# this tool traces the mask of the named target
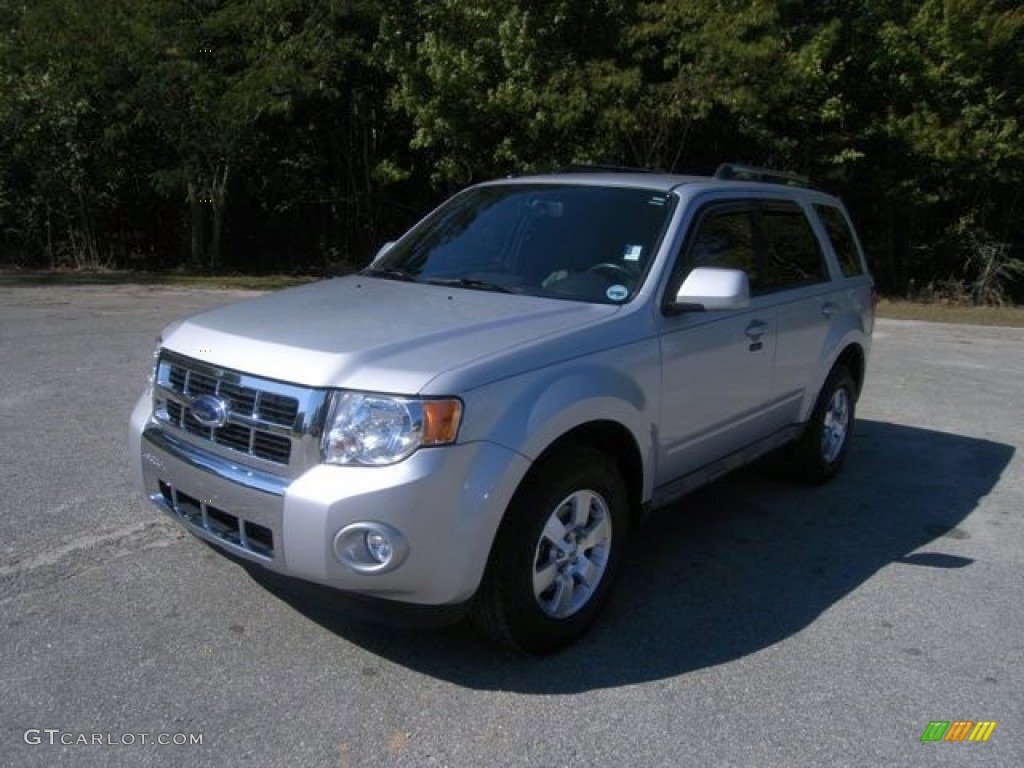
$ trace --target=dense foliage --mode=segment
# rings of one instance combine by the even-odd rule
[[[725,159],[800,171],[845,198],[865,236],[876,275],[890,293],[931,288],[991,302],[1020,276],[1024,177],[1024,9],[1017,0],[673,0],[658,2],[629,0],[211,0],[0,0],[0,260],[26,266],[108,266],[245,271],[328,269],[365,263],[377,246],[454,188],[498,174],[596,162],[705,173]]]

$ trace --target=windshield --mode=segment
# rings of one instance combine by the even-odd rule
[[[461,287],[614,304],[628,301],[642,284],[674,208],[674,195],[644,189],[575,185],[541,185],[505,184],[471,188],[448,202],[371,265],[363,274],[387,278]]]

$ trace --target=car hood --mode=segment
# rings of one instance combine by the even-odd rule
[[[618,312],[620,307],[394,281],[360,276],[349,276],[273,293],[194,315],[166,331],[163,342],[165,348],[219,367],[313,387],[337,387],[409,394],[422,393],[432,379],[447,371],[469,368],[475,360],[491,359],[488,376],[498,378],[492,359],[503,351],[527,347],[578,328],[597,324]],[[499,377],[517,374],[519,370],[504,370]],[[509,358],[520,361],[529,356],[515,355]]]

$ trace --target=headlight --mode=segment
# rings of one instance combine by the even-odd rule
[[[162,337],[158,336],[155,342],[155,346],[152,355],[151,364],[148,373],[146,383],[146,392],[148,396],[152,395],[158,367],[160,354],[162,347]]]
[[[384,465],[396,463],[406,458],[420,447],[450,444],[455,441],[461,418],[461,402],[456,399],[429,399],[407,398],[351,392],[336,392],[333,399],[322,441],[323,460],[328,463],[350,465]]]

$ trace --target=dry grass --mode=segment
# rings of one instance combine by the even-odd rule
[[[882,299],[878,304],[877,311],[878,316],[884,318],[936,322],[1015,327],[1024,327],[1024,306],[977,306],[936,303],[922,303],[899,300]]]
[[[275,290],[311,282],[319,278],[311,276],[267,275],[204,275],[173,272],[167,273],[141,272],[121,270],[0,270],[0,285],[7,284],[45,285],[50,284],[73,285],[158,285],[257,290]]]

